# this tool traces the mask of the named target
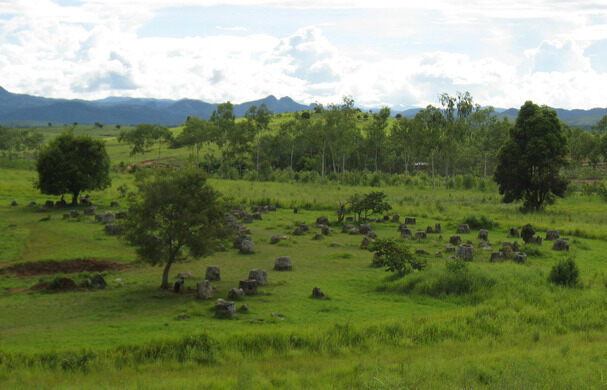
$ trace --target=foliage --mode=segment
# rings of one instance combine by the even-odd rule
[[[492,229],[499,226],[497,222],[486,216],[482,214],[479,218],[475,215],[471,215],[466,217],[463,221],[464,224],[468,224],[471,229]]]
[[[385,271],[396,272],[400,275],[404,275],[410,273],[415,270],[423,270],[427,264],[425,260],[416,259],[412,254],[407,246],[403,242],[392,239],[378,239],[369,246],[369,251],[374,253],[374,264],[387,267]]]
[[[169,143],[172,139],[172,134],[167,127],[150,124],[140,124],[135,127],[136,128],[123,130],[119,133],[118,141],[126,143],[132,146],[130,154],[132,155],[139,154],[145,154],[146,149],[156,144],[158,145],[158,154],[160,154],[160,148],[163,143]]]
[[[521,228],[521,237],[525,243],[529,243],[533,238],[535,234],[535,230],[533,228],[530,224],[527,224]]]
[[[569,258],[559,262],[552,268],[548,277],[548,280],[552,283],[568,287],[574,287],[578,285],[579,281],[579,270],[573,258]]]
[[[357,215],[359,222],[361,219],[361,215],[363,212],[366,219],[368,214],[379,214],[392,209],[391,205],[387,201],[386,193],[377,191],[363,195],[356,193],[350,196],[348,200],[349,210]]]
[[[541,107],[528,100],[520,109],[515,126],[510,132],[510,136],[498,153],[499,162],[494,175],[494,180],[498,183],[500,194],[504,195],[503,201],[507,203],[523,199],[525,209],[534,210],[539,210],[546,204],[553,204],[555,196],[563,197],[567,186],[567,181],[565,177],[561,176],[560,171],[566,164],[567,148],[567,140],[563,132],[561,124],[555,111],[546,107]]]
[[[24,152],[27,150],[32,151],[38,150],[42,145],[44,138],[42,134],[38,131],[15,129],[11,129],[0,126],[0,150],[8,154],[9,160],[14,158],[17,153]]]
[[[173,263],[185,260],[188,256],[197,258],[211,254],[216,248],[220,241],[230,237],[230,230],[224,222],[224,206],[220,194],[207,184],[205,175],[199,170],[160,170],[152,175],[138,175],[137,187],[139,199],[132,202],[128,211],[129,218],[124,223],[125,232],[124,237],[129,244],[135,246],[137,253],[142,260],[153,265],[165,264],[162,280],[161,288],[169,288],[168,277],[170,268]]]
[[[36,165],[38,176],[36,186],[43,194],[57,195],[72,194],[72,204],[77,204],[77,197],[81,191],[106,189],[111,183],[109,172],[110,166],[110,160],[103,141],[94,139],[90,136],[74,135],[72,131],[68,131],[55,138],[45,147],[39,153]]]

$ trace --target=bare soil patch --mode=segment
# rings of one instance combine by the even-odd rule
[[[50,260],[48,261],[38,261],[21,263],[0,269],[0,273],[4,273],[9,272],[21,277],[30,276],[56,274],[60,273],[65,274],[85,272],[119,271],[128,268],[129,264],[116,263],[110,260],[91,259],[78,259],[59,261]]]

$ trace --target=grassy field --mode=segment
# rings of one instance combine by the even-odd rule
[[[249,224],[255,244],[255,254],[242,255],[232,248],[203,259],[174,265],[171,276],[186,270],[194,275],[185,285],[192,289],[210,264],[222,268],[215,297],[222,297],[254,268],[267,269],[270,283],[236,305],[248,304],[250,310],[229,321],[214,318],[214,300],[197,300],[192,291],[181,294],[158,290],[162,269],[137,262],[134,251],[115,237],[104,234],[103,227],[90,216],[63,220],[63,210],[37,212],[25,204],[51,199],[33,189],[34,170],[0,168],[0,269],[0,343],[0,388],[262,388],[356,389],[461,388],[607,388],[607,264],[607,203],[576,193],[538,214],[521,214],[516,205],[502,205],[495,189],[463,191],[401,186],[382,187],[397,214],[417,217],[416,231],[441,222],[443,234],[430,234],[426,240],[408,240],[410,248],[427,250],[428,269],[399,278],[371,265],[371,253],[358,247],[363,236],[343,234],[339,225],[332,226],[332,233],[321,240],[311,240],[316,229],[303,236],[292,236],[295,224],[305,222],[313,226],[317,217],[325,215],[334,220],[334,206],[354,192],[366,193],[378,187],[210,180],[212,185],[241,204],[275,203],[279,211],[263,214],[263,220]],[[569,238],[570,252],[552,251],[550,242],[522,247],[529,257],[525,264],[489,262],[490,252],[478,248],[477,229],[461,237],[474,243],[475,257],[462,279],[456,280],[445,265],[450,254],[443,252],[457,225],[472,215],[486,217],[498,225],[490,229],[489,240],[495,250],[508,240],[508,228],[531,223],[541,236],[553,227]],[[108,283],[106,290],[53,293],[29,290],[33,286],[65,275],[78,282],[90,276],[92,272],[19,276],[5,269],[18,263],[81,258],[103,259],[129,265],[125,270],[103,272]],[[547,282],[549,271],[558,261],[572,257],[580,268],[581,284],[575,288],[560,287]],[[112,187],[104,192],[91,192],[91,199],[107,210],[111,200],[119,200],[118,186],[133,186],[131,174],[114,173]],[[113,163],[129,160],[127,147],[108,137],[108,147]],[[381,238],[398,237],[397,223],[373,223],[373,229]],[[292,272],[272,271],[275,257],[289,255],[295,265]],[[161,157],[185,162],[186,149],[161,150]],[[328,297],[320,300],[310,298],[313,286],[321,287]],[[272,246],[268,241],[276,233],[290,238]],[[294,205],[302,208],[298,214],[292,212]],[[14,198],[20,206],[9,206]]]

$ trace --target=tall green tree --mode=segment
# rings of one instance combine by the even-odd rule
[[[161,289],[169,288],[169,273],[172,265],[176,262],[185,261],[188,257],[197,258],[211,254],[222,241],[230,237],[232,230],[226,225],[224,216],[225,206],[221,195],[207,184],[205,174],[199,170],[159,170],[153,174],[137,176],[136,184],[138,192],[128,211],[129,218],[123,221],[124,239],[135,248],[141,260],[153,265],[164,265],[162,276]]]
[[[111,180],[109,175],[110,161],[103,141],[82,135],[75,136],[72,131],[68,131],[55,138],[45,147],[40,150],[36,164],[38,175],[36,186],[43,194],[57,195],[72,194],[72,204],[76,206],[79,193],[88,190],[101,190],[110,186]]]
[[[369,147],[374,153],[374,165],[375,171],[378,171],[380,165],[381,153],[380,152],[384,145],[387,136],[386,131],[388,123],[388,119],[390,116],[390,109],[387,107],[383,107],[378,113],[373,116],[373,120],[367,128],[367,140]]]
[[[568,183],[565,177],[561,176],[560,171],[567,163],[566,159],[568,151],[567,141],[562,129],[561,123],[555,111],[547,107],[541,107],[528,100],[520,109],[516,122],[507,140],[498,153],[498,164],[493,178],[497,183],[504,202],[508,203],[517,200],[523,200],[525,209],[534,210],[539,210],[546,204],[554,203],[555,196],[563,197]]]

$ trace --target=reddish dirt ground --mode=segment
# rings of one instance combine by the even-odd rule
[[[59,261],[42,261],[28,262],[16,264],[6,267],[0,268],[0,273],[5,273],[9,272],[21,277],[29,276],[42,275],[61,273],[65,274],[85,272],[86,271],[92,272],[111,271],[119,271],[128,268],[128,264],[117,263],[110,260],[92,259],[78,259]]]

